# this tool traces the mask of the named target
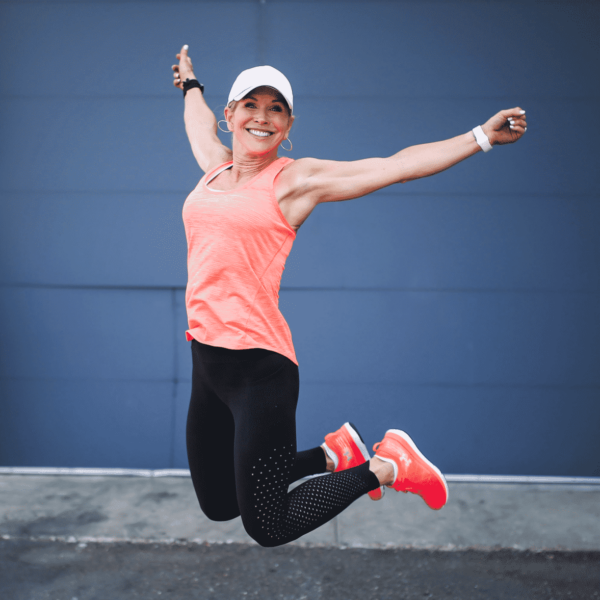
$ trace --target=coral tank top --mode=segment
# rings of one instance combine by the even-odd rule
[[[292,341],[291,332],[278,306],[280,283],[286,260],[297,235],[283,216],[274,193],[274,180],[278,173],[294,159],[281,157],[239,188],[225,191],[211,190],[208,186],[211,180],[234,163],[228,162],[218,166],[206,173],[185,201],[182,212],[188,247],[188,279],[185,298],[189,330],[185,331],[188,342],[194,339],[205,344],[233,349],[263,348],[280,353],[298,365]]]

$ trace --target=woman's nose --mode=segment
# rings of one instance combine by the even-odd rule
[[[255,114],[255,121],[259,122],[264,124],[269,122],[268,121],[266,112],[260,111]]]

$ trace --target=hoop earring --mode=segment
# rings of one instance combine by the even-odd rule
[[[226,130],[221,129],[220,124],[222,122],[228,123],[224,119],[223,120],[219,120],[217,125],[219,130],[225,133],[234,133],[228,129]]]
[[[293,146],[291,140],[288,138],[287,138],[282,141],[289,141],[290,145],[290,147],[291,148],[287,149],[284,147],[283,146],[283,142],[279,145],[281,146],[283,150],[288,151],[292,151]]]

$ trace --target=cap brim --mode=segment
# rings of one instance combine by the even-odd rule
[[[232,97],[230,101],[238,101],[245,97],[248,93],[255,89],[259,87],[269,87],[277,91],[287,102],[291,112],[293,112],[293,105],[285,95],[278,89],[270,85],[265,84],[261,84],[261,85],[249,87],[237,94],[236,96]]]
[[[232,98],[230,99],[234,101],[239,101],[253,89],[255,89],[255,87],[249,87],[244,90]],[[260,86],[255,86],[258,87]]]

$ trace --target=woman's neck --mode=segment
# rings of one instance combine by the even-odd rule
[[[234,143],[233,161],[233,165],[229,172],[230,181],[237,183],[252,178],[267,167],[273,162],[278,159],[276,147],[273,151],[263,155],[249,154]]]

